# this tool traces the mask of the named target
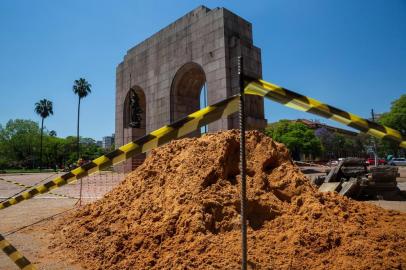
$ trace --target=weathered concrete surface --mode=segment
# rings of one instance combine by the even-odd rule
[[[253,45],[252,30],[252,24],[224,8],[216,8],[211,10],[204,6],[200,6],[129,50],[125,56],[123,62],[118,65],[116,72],[116,146],[118,147],[147,133],[199,109],[199,94],[204,82],[207,86],[208,104],[212,104],[232,95],[238,93],[238,83],[236,59],[241,54],[244,58],[244,73],[251,77],[258,78],[262,76],[261,57],[261,50]],[[128,107],[126,99],[131,88],[141,91],[145,94],[145,117],[142,129],[129,128],[124,121]],[[246,99],[247,109],[247,124],[249,128],[264,128],[266,123],[264,116],[263,98],[251,96]],[[215,122],[209,125],[210,132],[238,127],[238,119],[236,115]],[[120,170],[130,171],[135,163],[129,160]]]
[[[319,187],[319,191],[322,192],[331,192],[338,191],[341,187],[341,182],[330,182],[328,183],[324,183]]]

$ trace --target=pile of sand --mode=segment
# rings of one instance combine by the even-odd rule
[[[198,138],[178,140],[153,151],[143,164],[126,178],[121,184],[101,200],[83,207],[57,221],[53,246],[89,269],[238,269],[240,262],[240,205],[239,201],[240,183],[238,164],[239,148],[239,135],[237,131],[227,131]],[[287,148],[258,132],[248,132],[247,137],[247,154],[248,220],[249,269],[406,269],[406,215],[351,200],[335,194],[322,194],[317,192],[290,159]]]

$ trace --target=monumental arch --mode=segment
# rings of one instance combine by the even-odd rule
[[[244,59],[244,74],[253,78],[262,78],[261,50],[253,45],[252,24],[224,8],[210,9],[204,6],[200,6],[129,50],[116,70],[116,110],[115,121],[116,147],[121,146],[171,122],[175,121],[199,109],[200,105],[200,90],[206,86],[208,105],[212,104],[238,93],[237,56],[242,55]],[[253,129],[260,129],[265,127],[263,98],[255,96],[246,96],[247,127]],[[209,132],[234,128],[238,128],[238,114],[210,123],[208,127]],[[139,164],[143,157],[139,156],[123,164],[118,170],[130,171]],[[135,126],[132,114],[134,94],[136,94],[137,104],[142,110],[140,119]],[[196,131],[193,135],[199,135],[201,131]]]

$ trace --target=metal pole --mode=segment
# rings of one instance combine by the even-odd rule
[[[379,166],[378,165],[377,147],[376,140],[377,139],[373,138],[374,152],[374,157],[375,167]],[[374,111],[375,110],[371,109],[372,121],[375,122],[375,118]]]
[[[203,89],[204,93],[203,91],[204,101],[204,108],[207,107],[208,102],[207,99],[207,88],[206,81],[203,86]],[[207,133],[208,131],[208,125],[205,125],[204,128],[204,132]]]
[[[80,189],[79,202],[79,206],[83,205],[82,204],[82,190],[83,184],[82,180],[84,179],[80,179]]]
[[[246,163],[245,140],[245,118],[244,95],[244,91],[243,68],[243,60],[242,56],[238,56],[238,71],[239,81],[240,99],[239,116],[240,138],[240,160],[241,182],[241,220],[242,252],[242,261],[241,270],[247,270],[247,235],[246,212]]]

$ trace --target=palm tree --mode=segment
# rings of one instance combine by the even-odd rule
[[[91,93],[91,84],[90,84],[83,78],[78,79],[80,80],[75,80],[74,83],[73,88],[73,92],[77,95],[78,95],[79,100],[78,101],[78,105],[77,124],[77,153],[78,161],[80,157],[79,130],[80,108],[81,99],[85,97],[90,93]]]
[[[43,129],[44,119],[48,117],[49,115],[53,115],[53,105],[52,101],[45,99],[43,99],[36,103],[35,104],[35,112],[39,115],[40,115],[42,119],[41,124],[41,130],[40,149],[40,171],[42,167],[42,156],[43,146],[42,148],[43,142]]]

